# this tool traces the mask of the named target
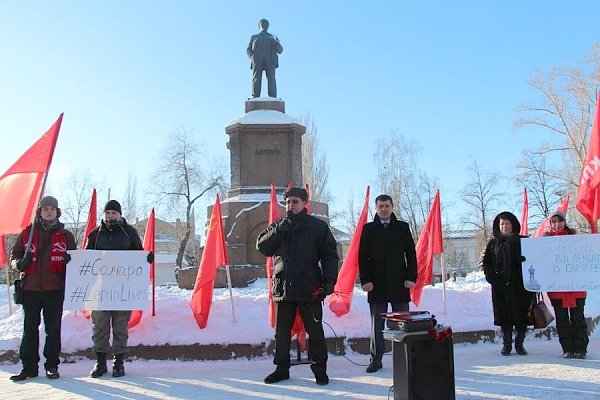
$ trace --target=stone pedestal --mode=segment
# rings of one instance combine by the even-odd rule
[[[274,184],[277,192],[281,215],[285,215],[282,194],[290,182],[303,188],[301,148],[303,135],[306,129],[298,120],[285,114],[285,104],[282,100],[273,98],[255,98],[245,102],[245,114],[233,120],[224,128],[229,138],[227,147],[230,151],[231,182],[228,197],[221,204],[228,257],[234,286],[245,286],[257,278],[266,276],[264,266],[266,258],[255,249],[257,235],[267,226],[270,202],[270,185]],[[179,275],[179,287],[193,287],[198,268],[181,271]],[[324,203],[311,202],[311,214],[329,222],[328,206]],[[219,270],[215,283],[215,287],[223,287],[225,283],[225,273]],[[212,206],[209,206],[206,215],[211,216]]]

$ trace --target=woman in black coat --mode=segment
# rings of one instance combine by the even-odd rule
[[[534,294],[525,290],[523,282],[521,265],[520,224],[515,215],[509,212],[502,212],[495,217],[493,224],[493,236],[487,244],[481,258],[480,265],[485,273],[486,279],[492,286],[492,298],[494,317],[494,324],[501,327],[503,334],[503,346],[500,354],[505,356],[509,355],[512,349],[512,334],[514,326],[516,332],[515,339],[515,351],[520,355],[526,355],[527,353],[523,346],[527,326],[531,324],[528,317],[528,310],[531,304]]]

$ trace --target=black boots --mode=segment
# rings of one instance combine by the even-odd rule
[[[93,378],[97,378],[102,376],[106,373],[107,373],[106,357],[106,353],[96,352],[97,358],[97,362],[94,367],[94,368],[89,375]]]
[[[515,341],[515,350],[517,354],[522,355],[526,355],[528,354],[523,345],[524,340],[525,336],[525,331],[518,331],[516,332]]]
[[[114,354],[113,367],[112,376],[115,377],[121,377],[125,375],[124,367],[123,362],[123,354],[116,354],[115,356]]]
[[[377,371],[382,368],[382,362],[380,361],[373,361],[367,366],[366,371],[368,373],[373,373]]]
[[[512,348],[512,329],[508,330],[503,330],[503,346],[501,352],[501,356],[506,356],[510,355]]]
[[[33,378],[38,376],[38,371],[36,370],[31,370],[23,369],[20,373],[16,375],[10,376],[9,380],[16,382],[23,381],[29,378]]]
[[[274,372],[269,375],[264,379],[264,383],[269,384],[280,382],[280,381],[289,379],[289,370],[288,370],[277,368]]]

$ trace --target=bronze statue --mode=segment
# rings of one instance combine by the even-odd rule
[[[253,70],[252,89],[252,98],[260,97],[261,92],[262,74],[264,69],[268,82],[268,97],[277,97],[277,92],[275,74],[275,70],[278,66],[278,54],[282,54],[283,48],[276,36],[267,32],[270,23],[266,19],[262,19],[257,23],[261,33],[252,35],[247,50],[247,54],[251,61],[251,69]]]

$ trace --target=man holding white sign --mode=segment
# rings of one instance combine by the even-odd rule
[[[107,373],[106,354],[111,348],[109,341],[111,324],[113,336],[112,352],[114,357],[112,377],[120,377],[125,375],[123,357],[127,350],[128,330],[128,324],[133,307],[129,306],[127,310],[93,310],[92,315],[94,348],[97,356],[97,362],[90,375],[94,378],[100,377]],[[100,226],[92,231],[87,238],[86,249],[103,250],[144,250],[138,233],[121,215],[121,205],[115,200],[109,200],[104,208],[104,215]],[[79,268],[94,270],[103,277],[112,275],[130,277],[140,273],[139,266],[134,264],[132,266],[123,262],[112,265],[100,261]],[[97,301],[108,298],[120,300],[139,298],[139,294],[129,292],[125,293],[122,286],[121,290],[117,289],[99,293],[96,290]],[[150,252],[147,256],[147,262],[152,263],[154,255]]]

